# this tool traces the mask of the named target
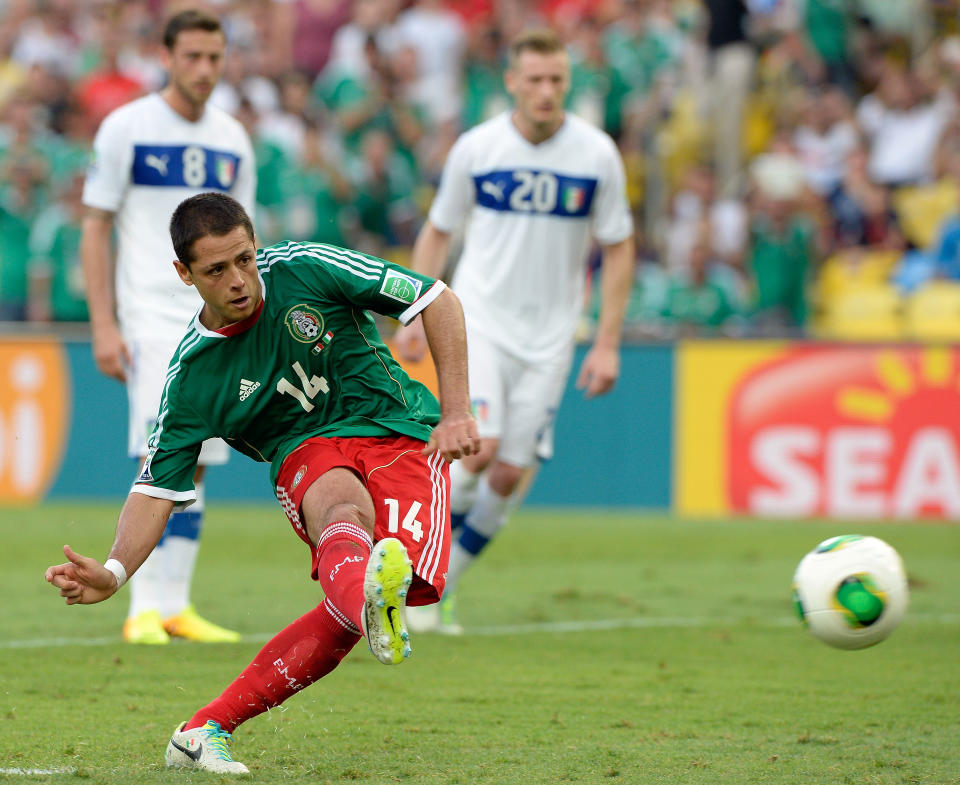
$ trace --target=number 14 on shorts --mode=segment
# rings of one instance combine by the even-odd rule
[[[423,536],[423,530],[422,523],[416,517],[422,507],[420,502],[414,501],[400,523],[400,504],[398,499],[383,499],[388,509],[388,530],[390,534],[397,534],[400,528],[409,531],[414,542],[419,543]]]

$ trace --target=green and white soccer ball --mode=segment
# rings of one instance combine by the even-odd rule
[[[902,621],[907,608],[909,596],[907,578],[901,558],[894,548],[874,536],[844,535],[831,538],[821,543],[800,561],[793,578],[793,601],[798,614],[812,635],[831,646],[844,649],[858,649],[876,644],[888,637]]]

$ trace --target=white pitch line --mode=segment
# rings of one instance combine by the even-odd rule
[[[784,616],[770,618],[748,617],[635,617],[615,619],[565,621],[467,627],[464,634],[482,636],[577,633],[623,629],[676,628],[695,628],[741,626],[763,628],[793,626],[800,626],[795,616]],[[0,641],[0,650],[11,649],[29,649],[113,645],[123,642],[120,636],[95,638],[71,638],[65,637]],[[960,614],[941,614],[915,613],[907,615],[904,624],[931,623],[951,625],[960,623]],[[241,643],[263,643],[274,636],[276,632],[247,634],[241,637]]]
[[[51,769],[29,768],[0,768],[0,775],[40,776],[45,776],[63,774],[73,774],[77,771],[73,768],[55,768]]]

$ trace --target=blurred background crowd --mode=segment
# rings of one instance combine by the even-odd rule
[[[637,274],[628,314],[628,331],[638,338],[701,334],[943,339],[960,338],[960,0],[226,0],[198,3],[139,0],[0,0],[0,321],[82,321],[86,319],[79,245],[83,174],[97,125],[110,110],[164,84],[158,41],[163,19],[181,7],[203,5],[221,16],[230,42],[225,73],[211,100],[243,121],[253,139],[258,163],[257,226],[262,244],[290,238],[329,242],[404,261],[431,200],[448,150],[459,133],[510,106],[502,81],[507,43],[525,27],[550,25],[567,41],[573,67],[569,109],[611,133],[623,153],[638,236]],[[585,303],[585,330],[595,308]]]

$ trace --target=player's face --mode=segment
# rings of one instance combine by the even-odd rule
[[[262,294],[256,268],[256,245],[243,226],[239,226],[224,236],[208,235],[197,240],[193,246],[194,260],[189,267],[178,260],[174,263],[181,280],[188,285],[194,285],[205,303],[200,321],[209,329],[216,329],[241,321],[254,313],[262,300]]]
[[[194,106],[202,106],[209,97],[220,78],[224,68],[225,38],[221,32],[210,32],[202,30],[185,30],[178,34],[171,50],[165,50],[165,62],[170,78],[170,85],[178,95]]]
[[[521,123],[540,129],[554,129],[562,123],[564,102],[570,86],[570,70],[568,58],[565,52],[543,54],[531,51],[522,51],[505,75],[505,83],[508,91],[514,98],[516,112]]]

